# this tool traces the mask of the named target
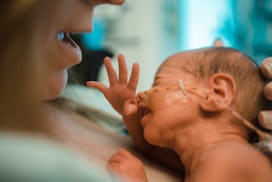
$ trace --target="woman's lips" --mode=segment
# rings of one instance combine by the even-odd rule
[[[81,62],[82,58],[82,53],[80,48],[73,40],[70,36],[68,32],[61,32],[57,34],[58,39],[60,40],[62,44],[66,55],[68,55],[71,61],[71,66],[77,64]]]

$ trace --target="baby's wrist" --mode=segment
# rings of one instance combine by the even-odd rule
[[[126,114],[122,115],[123,120],[126,122],[134,122],[138,120],[138,116],[139,115],[135,114],[124,115]]]

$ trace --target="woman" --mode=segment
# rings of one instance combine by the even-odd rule
[[[9,0],[1,1],[0,14],[0,19],[2,24],[0,38],[1,43],[0,50],[0,80],[1,84],[0,95],[0,127],[1,131],[0,138],[0,159],[1,163],[0,170],[0,179],[6,181],[12,181],[20,179],[22,181],[39,181],[44,180],[48,181],[52,180],[57,181],[80,181],[84,180],[97,181],[113,181],[109,176],[100,175],[100,170],[95,170],[89,161],[93,162],[91,154],[87,159],[75,154],[52,141],[56,141],[63,143],[71,148],[79,148],[80,141],[75,141],[76,137],[78,131],[71,132],[66,128],[72,128],[72,123],[76,118],[56,107],[51,102],[58,97],[61,93],[67,82],[67,69],[81,61],[81,52],[77,44],[70,38],[69,33],[91,32],[93,28],[91,20],[93,16],[94,7],[100,4],[108,4],[121,5],[125,0]],[[54,140],[49,140],[41,136],[48,136]]]
[[[88,32],[92,30],[92,20],[94,6],[105,3],[118,5],[123,3],[125,0],[13,0],[5,0],[1,2],[0,13],[0,19],[2,24],[0,38],[1,43],[0,48],[0,81],[1,85],[0,94],[0,110],[1,146],[5,145],[6,151],[1,150],[1,154],[5,153],[8,156],[1,155],[1,164],[11,163],[6,159],[25,159],[24,163],[29,162],[29,156],[35,156],[30,151],[38,153],[48,147],[48,151],[56,151],[55,147],[39,140],[38,136],[43,135],[50,136],[55,141],[61,142],[72,149],[88,155],[88,160],[93,161],[92,155],[95,148],[87,146],[84,139],[90,138],[93,142],[92,133],[76,122],[79,118],[72,113],[65,112],[51,103],[59,96],[66,84],[67,76],[66,70],[70,67],[80,62],[81,54],[77,46],[69,37],[68,32],[76,33],[81,32]],[[37,161],[37,164],[32,166],[31,170],[36,169],[40,166],[39,157],[33,157],[32,161]],[[55,153],[71,158],[69,154],[64,154],[61,148],[59,152],[51,152]],[[75,167],[87,165],[79,162]],[[27,133],[32,135],[21,135],[21,133]],[[2,171],[1,174],[10,174]],[[12,150],[14,146],[19,148]],[[63,164],[60,160],[57,164]],[[0,167],[4,167],[8,167],[5,164]],[[37,147],[34,151],[33,145]],[[75,172],[80,170],[70,170]],[[21,137],[23,141],[19,140]]]
[[[80,0],[76,1],[72,0],[63,0],[57,1],[51,0],[47,1],[27,0],[21,1],[17,0],[11,1],[3,1],[1,7],[1,21],[4,26],[1,29],[1,81],[2,85],[1,90],[1,111],[5,111],[3,117],[19,117],[14,112],[16,108],[25,116],[21,107],[30,104],[39,104],[57,98],[60,94],[65,86],[67,81],[67,69],[81,61],[81,52],[78,46],[69,36],[69,33],[91,32],[93,27],[91,21],[93,14],[93,10],[95,6],[103,3],[122,4],[125,0]],[[40,123],[34,122],[32,127],[39,127]],[[18,123],[16,123],[14,127],[18,127]],[[12,124],[7,121],[6,125]]]

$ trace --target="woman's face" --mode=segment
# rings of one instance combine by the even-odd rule
[[[40,3],[38,8],[36,10],[35,25],[38,31],[37,36],[35,40],[39,50],[42,62],[39,66],[40,83],[42,83],[42,100],[49,100],[59,96],[66,84],[67,80],[67,69],[76,64],[80,63],[82,57],[80,47],[70,38],[69,34],[74,33],[89,32],[93,30],[92,22],[94,7],[97,5],[106,3],[115,4],[122,4],[125,0],[47,0]]]

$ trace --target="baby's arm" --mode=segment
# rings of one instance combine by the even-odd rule
[[[94,81],[89,81],[87,82],[87,86],[92,87],[97,89],[102,93],[112,106],[119,114],[123,116],[124,112],[124,102],[135,97],[135,94],[138,82],[139,76],[139,66],[136,62],[132,68],[132,72],[129,81],[127,80],[128,74],[128,72],[124,56],[122,55],[118,55],[119,72],[119,76],[117,78],[117,75],[115,71],[112,66],[111,61],[109,57],[104,58],[104,63],[107,71],[109,83],[109,87],[106,86],[98,82]]]
[[[119,149],[116,154],[114,154],[111,158],[108,163],[108,170],[110,171],[118,177],[122,179],[126,182],[148,182],[147,177],[145,173],[144,167],[141,161],[135,157],[130,153],[126,150],[122,149]]]
[[[183,165],[181,164],[177,155],[173,150],[167,149],[154,146],[146,142],[143,136],[143,129],[140,123],[138,116],[138,108],[136,99],[135,95],[138,82],[139,78],[139,69],[140,69],[138,64],[134,64],[132,68],[132,72],[128,82],[127,80],[128,76],[127,66],[125,59],[123,55],[118,55],[119,73],[119,79],[116,73],[112,66],[110,59],[107,56],[104,60],[104,62],[107,72],[110,86],[108,87],[98,82],[92,81],[87,82],[87,86],[92,87],[97,89],[101,92],[116,111],[121,115],[131,137],[136,146],[141,152],[150,157],[170,167],[179,171],[183,170]]]
[[[118,78],[115,71],[112,66],[110,58],[106,57],[104,60],[104,62],[107,72],[110,86],[108,87],[98,82],[92,81],[87,82],[87,86],[95,88],[99,90],[105,97],[112,106],[123,118],[125,124],[134,142],[139,149],[143,152],[148,149],[153,147],[147,143],[143,137],[143,133],[142,128],[138,119],[138,108],[137,104],[134,99],[135,99],[136,90],[139,78],[139,66],[137,63],[133,64],[131,75],[128,82],[128,72],[126,63],[125,58],[122,54],[118,56],[119,74]]]

